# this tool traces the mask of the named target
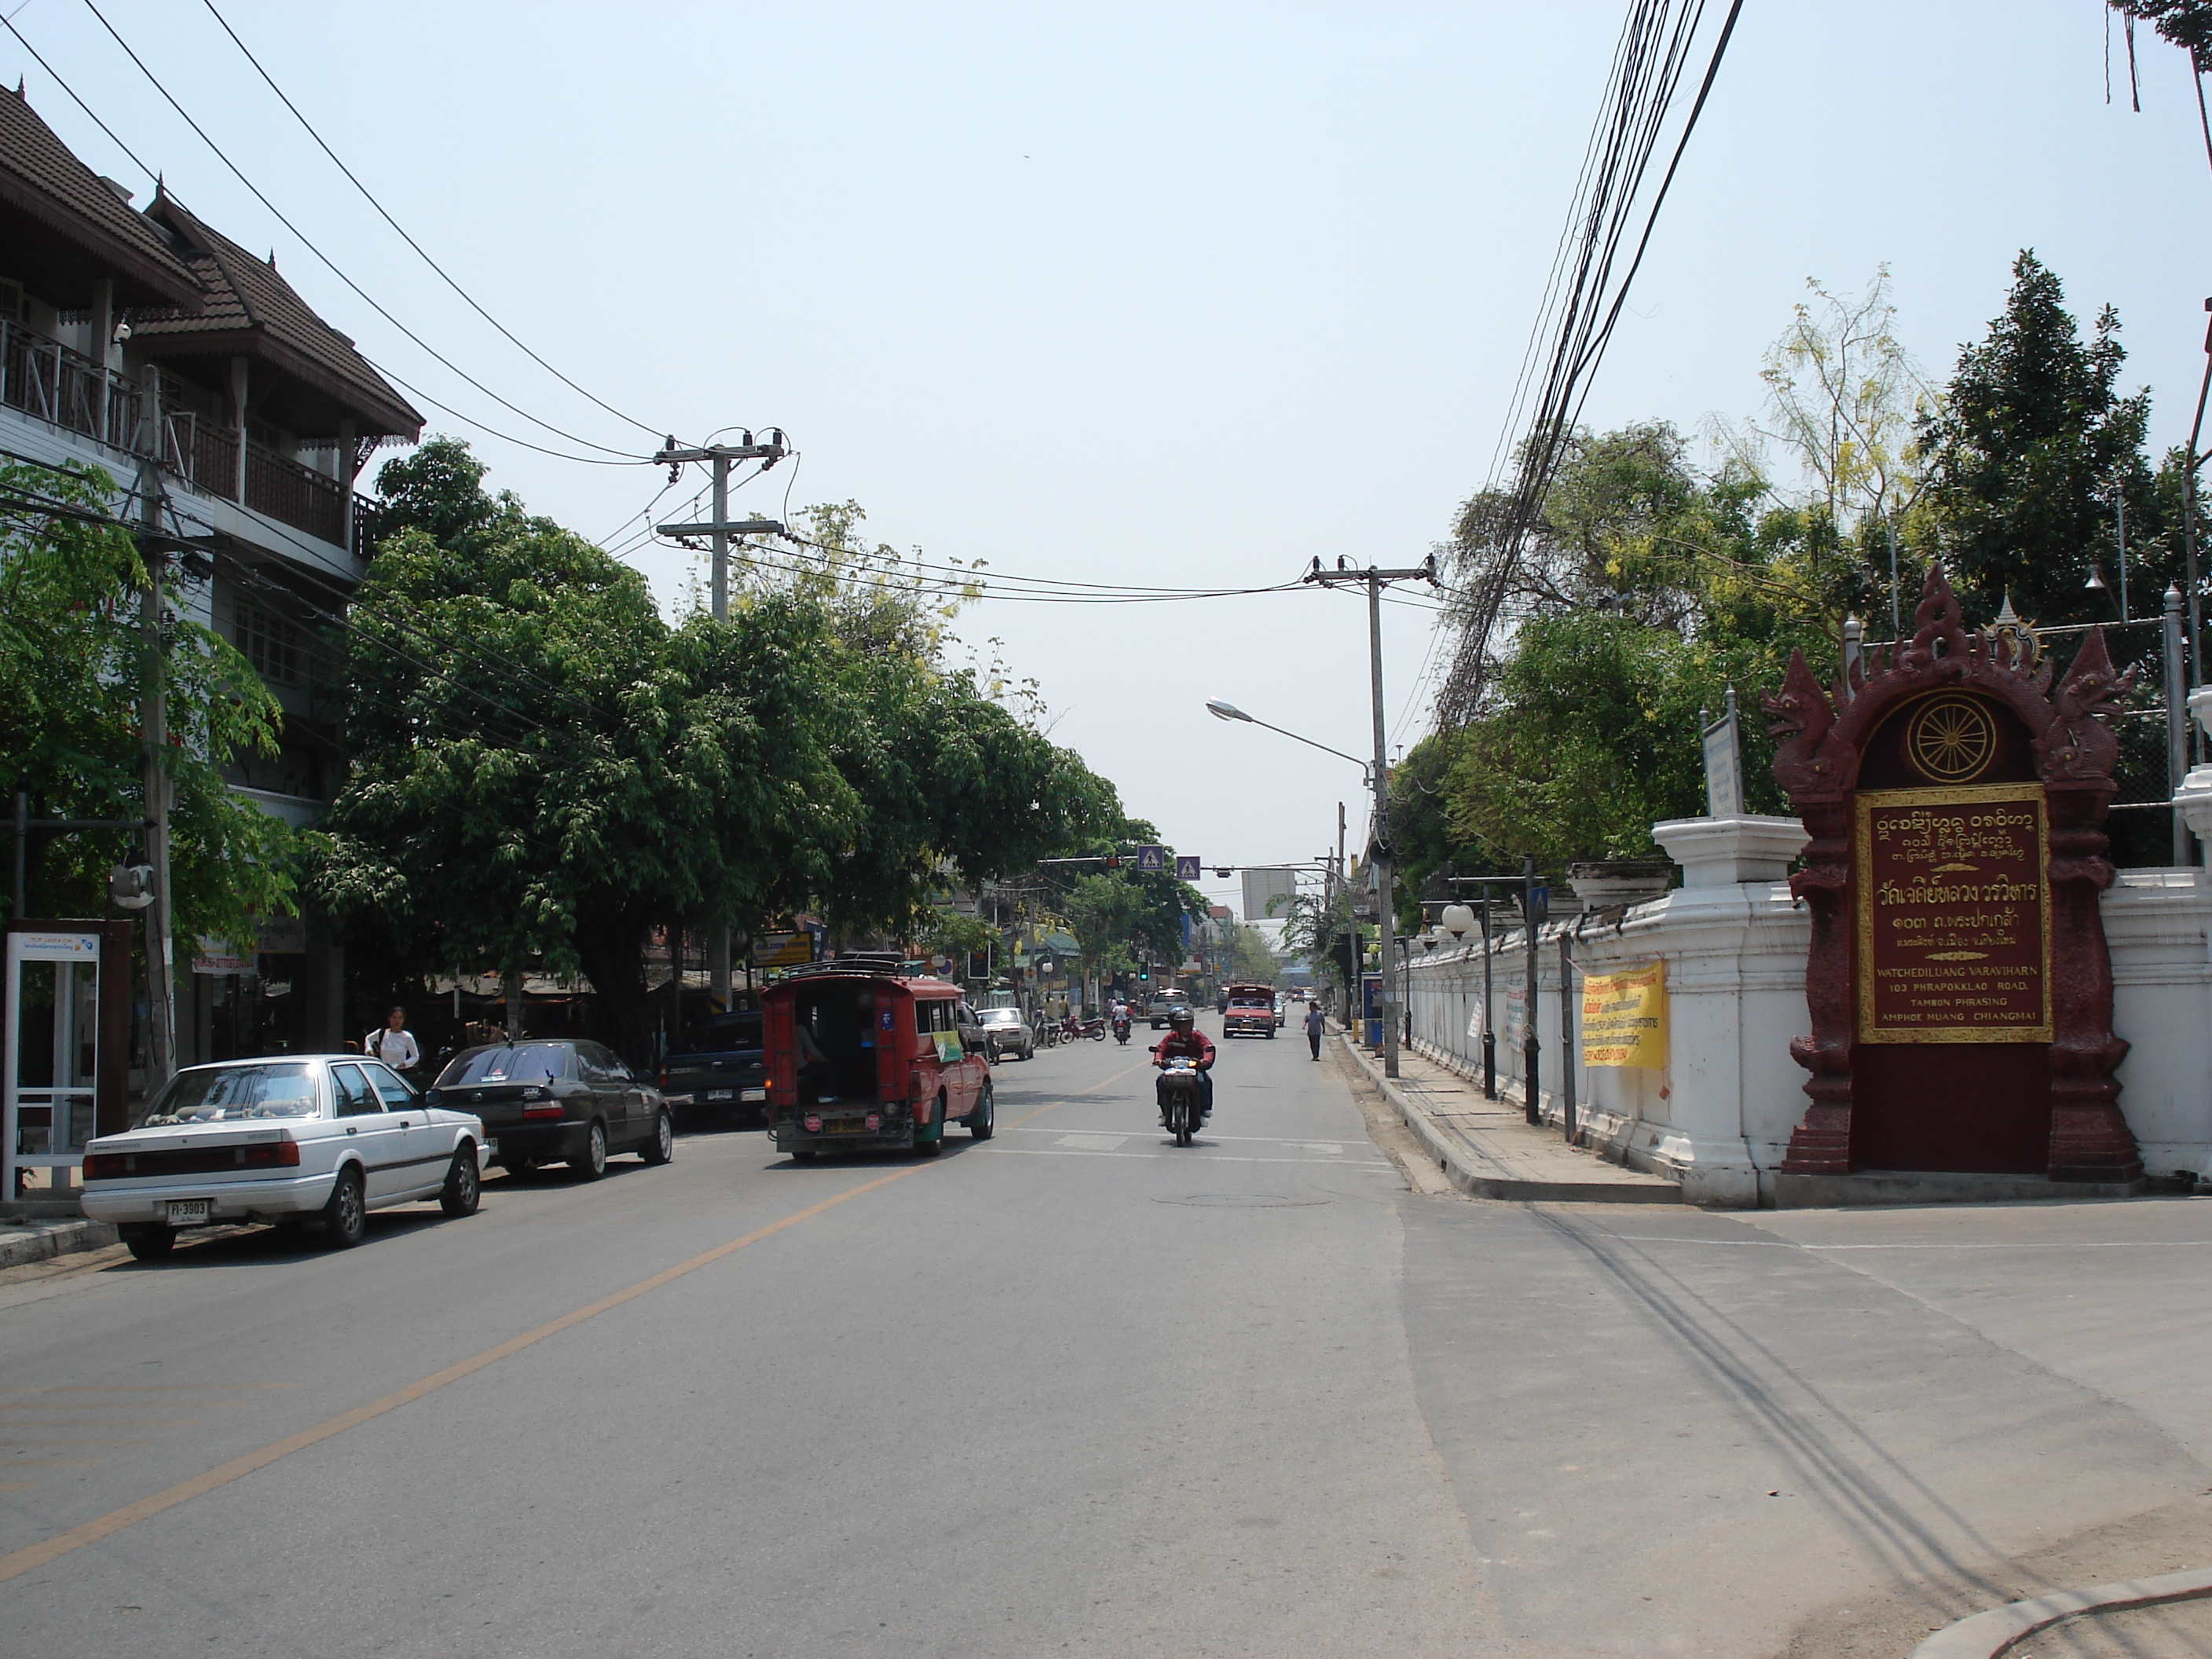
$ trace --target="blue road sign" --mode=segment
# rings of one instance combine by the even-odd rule
[[[1201,860],[1197,855],[1178,855],[1175,858],[1176,873],[1178,879],[1187,881],[1195,881],[1200,878]]]
[[[1139,846],[1137,852],[1137,867],[1139,872],[1162,872],[1166,869],[1164,848],[1161,845],[1146,844]]]

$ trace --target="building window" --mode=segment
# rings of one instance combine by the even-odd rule
[[[299,627],[253,606],[240,604],[236,606],[235,644],[265,683],[291,685],[300,684],[304,676],[307,641]]]

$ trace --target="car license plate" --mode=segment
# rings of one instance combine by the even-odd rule
[[[487,1135],[484,1144],[484,1148],[487,1155],[495,1156],[498,1153],[499,1147],[497,1137]]]
[[[864,1121],[860,1119],[840,1119],[826,1121],[823,1127],[825,1133],[856,1133],[864,1132],[865,1127]]]
[[[727,1101],[733,1098],[733,1091],[726,1089],[714,1090],[710,1089],[705,1092],[705,1098],[709,1101]]]
[[[167,1207],[167,1218],[171,1226],[206,1223],[210,1218],[211,1200],[207,1199],[188,1200],[175,1200],[169,1202]]]
[[[748,1102],[764,1102],[768,1097],[766,1088],[752,1088],[741,1091],[740,1099]]]

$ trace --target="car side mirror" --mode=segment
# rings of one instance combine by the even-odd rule
[[[434,1087],[424,1091],[422,1097],[424,1106],[430,1108],[437,1108],[441,1103],[441,1091]]]

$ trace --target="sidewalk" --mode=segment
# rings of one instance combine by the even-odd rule
[[[1474,1197],[1510,1200],[1681,1204],[1680,1185],[1661,1176],[1628,1170],[1566,1145],[1556,1129],[1530,1127],[1520,1105],[1506,1098],[1486,1100],[1478,1087],[1405,1048],[1401,1050],[1399,1079],[1385,1079],[1380,1064],[1341,1031],[1336,1038],[1461,1190]]]
[[[0,1271],[61,1255],[102,1249],[118,1243],[118,1231],[112,1224],[76,1218],[53,1219],[0,1219]]]

